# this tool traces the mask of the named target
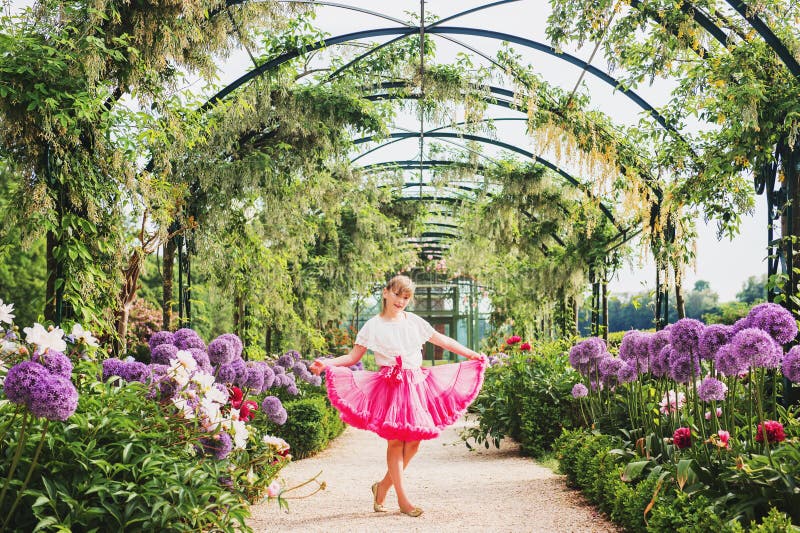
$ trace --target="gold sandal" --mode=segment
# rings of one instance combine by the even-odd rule
[[[405,510],[400,509],[401,513],[405,514],[412,517],[418,517],[422,515],[423,514],[423,510],[422,509],[418,507],[414,507],[414,508],[408,511],[403,511]]]
[[[387,511],[383,505],[378,502],[377,497],[377,493],[379,482],[377,482],[372,485],[371,489],[373,494],[373,508],[374,512],[385,512]]]

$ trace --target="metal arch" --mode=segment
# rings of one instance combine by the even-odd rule
[[[712,22],[705,14],[700,11],[692,4],[688,2],[681,2],[680,9],[685,14],[692,17],[697,23],[707,31],[718,41],[724,46],[727,46],[728,35],[723,32],[721,28]],[[643,12],[644,7],[641,0],[631,0],[631,6]],[[645,15],[656,20],[660,24],[664,18],[657,14],[651,14],[645,13]]]
[[[742,0],[725,0],[735,10],[761,35],[764,40],[776,53],[792,74],[796,77],[800,77],[800,65],[785,45],[763,21],[754,13],[748,15],[748,5]]]
[[[559,174],[571,184],[585,192],[590,198],[594,198],[590,191],[586,190],[586,187],[565,171],[552,163],[532,153],[508,143],[501,141],[471,134],[460,134],[448,132],[424,132],[425,137],[449,139],[450,138],[459,138],[493,145],[519,154],[531,159],[534,159],[549,169]],[[616,226],[618,230],[622,231],[609,209],[601,202],[599,206],[604,215]],[[406,132],[398,133],[390,133],[389,138],[412,138],[419,137],[419,133]],[[365,138],[354,140],[354,144],[361,144],[372,141],[371,137]]]
[[[551,46],[528,39],[509,34],[488,30],[463,27],[437,27],[430,28],[429,33],[469,35],[511,42],[548,54],[585,70],[622,93],[644,110],[650,113],[663,127],[667,128],[666,121],[652,106],[631,89],[622,88],[622,84],[606,73],[576,57],[565,53],[559,53]],[[420,27],[414,28],[381,28],[358,31],[329,38],[285,53],[264,63],[235,80],[210,98],[198,109],[203,112],[213,105],[247,82],[284,63],[302,54],[345,42],[373,37],[395,35],[408,36],[414,34]]]
[[[486,86],[492,95],[496,94],[510,98],[513,100],[507,100],[489,97],[484,97],[483,101],[491,105],[496,105],[520,113],[527,115],[527,107],[522,107],[515,103],[516,93],[508,89],[495,86]],[[373,100],[400,98],[406,98],[411,99],[418,98],[418,95],[402,95],[402,96],[386,93],[382,94],[374,94],[366,97],[366,99]],[[696,156],[696,154],[688,141],[673,127],[666,125],[664,128],[673,133],[688,146],[691,152]],[[380,88],[390,89],[404,87],[405,82],[385,82],[380,84]],[[499,117],[483,119],[477,122],[488,122],[493,121],[497,122],[521,120],[514,117]],[[445,125],[430,131],[435,131],[459,125],[468,124],[463,121],[455,124]],[[370,150],[361,154],[350,161],[353,162],[374,150]],[[551,113],[558,114],[558,110],[548,109]]]
[[[518,0],[501,0],[488,4],[479,6],[466,10],[436,21],[424,26],[425,32],[430,28],[438,26],[446,22],[481,10],[490,8],[498,5],[520,1]],[[342,72],[354,64],[383,48],[388,46],[405,38],[405,35],[401,35],[377,46],[360,55],[347,63],[328,76],[326,81],[330,81],[336,78],[338,74]],[[460,41],[448,36],[440,36],[475,53],[499,67],[503,67],[488,56],[468,45]],[[416,27],[407,22],[400,21],[399,19],[391,18],[390,20],[397,22],[407,27],[419,30],[419,26]],[[421,19],[420,24],[425,24]],[[374,15],[376,13],[369,13]]]

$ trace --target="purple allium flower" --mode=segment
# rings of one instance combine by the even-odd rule
[[[219,336],[210,343],[208,347],[208,355],[210,362],[216,365],[222,365],[229,364],[236,356],[236,350],[232,341],[228,337]]]
[[[282,425],[286,422],[288,415],[279,398],[272,396],[268,396],[263,399],[261,407],[267,418],[275,424]]]
[[[584,375],[588,375],[597,363],[604,357],[608,355],[605,343],[602,339],[595,337],[590,337],[572,347],[569,354],[569,359],[572,366]]]
[[[244,387],[252,390],[256,393],[259,393],[263,387],[264,383],[264,371],[261,362],[252,362],[247,364],[247,375],[244,383]]]
[[[732,325],[730,330],[731,338],[737,333],[742,330],[751,327],[749,319],[746,317],[738,320]]]
[[[42,380],[40,387],[31,392],[29,409],[34,416],[41,417],[51,420],[65,421],[77,410],[78,398],[78,392],[69,379],[61,375],[51,374]]]
[[[641,332],[637,330],[628,330],[624,335],[619,348],[619,358],[625,362],[637,359],[637,351],[639,347],[638,338],[641,334]]]
[[[236,374],[233,383],[241,387],[243,386],[247,379],[248,374],[247,365],[243,359],[237,357],[232,360],[229,364],[234,370]]]
[[[286,387],[287,392],[291,395],[295,396],[299,394],[299,390],[295,382]]]
[[[291,367],[294,373],[298,376],[303,376],[303,375],[308,373],[308,369],[306,365],[302,362],[297,362]]]
[[[707,402],[713,400],[720,401],[724,400],[728,389],[726,384],[712,377],[707,377],[702,380],[698,386],[697,392],[700,399]]]
[[[189,328],[182,328],[173,333],[173,344],[182,350],[188,350],[192,348],[197,348],[205,350],[206,348],[205,344],[197,333],[193,330]]]
[[[718,349],[729,342],[731,338],[731,327],[721,324],[712,324],[705,328],[701,336],[699,346],[699,354],[702,359],[709,360],[713,360]]]
[[[605,385],[612,385],[616,382],[618,373],[625,363],[625,362],[618,358],[609,356],[602,359],[599,364],[599,368],[601,379]]]
[[[112,377],[121,377],[121,370],[125,363],[121,360],[117,358],[110,358],[102,361],[102,379],[104,382],[109,380]]]
[[[318,375],[312,375],[311,379],[310,379],[309,383],[314,386],[321,386],[322,382],[322,377]]]
[[[796,383],[800,382],[800,346],[793,346],[784,357],[782,365],[782,370],[784,377],[793,382]]]
[[[208,455],[213,457],[218,460],[224,459],[229,455],[233,448],[233,443],[229,434],[225,432],[221,432],[213,437],[200,438],[200,442],[204,452]]]
[[[120,376],[127,382],[138,382],[145,383],[150,376],[150,369],[143,363],[136,361],[123,363]]]
[[[275,364],[287,369],[293,368],[295,361],[291,354],[287,353],[280,356]]]
[[[8,371],[3,384],[3,389],[7,397],[11,402],[19,404],[24,404],[29,406],[33,392],[41,388],[45,380],[50,374],[45,367],[33,361],[24,361],[12,367]]]
[[[663,377],[669,375],[669,360],[672,350],[672,346],[669,344],[665,344],[659,352],[653,357],[651,357],[650,364],[650,372],[656,377]],[[651,347],[655,347],[657,345],[651,342]],[[660,343],[659,339],[658,343]]]
[[[699,374],[699,361],[688,353],[676,350],[674,348],[670,351],[669,358],[669,374],[672,379],[679,383],[685,384],[689,382],[693,376]]]
[[[234,357],[241,357],[243,350],[243,344],[240,338],[236,335],[232,333],[225,333],[216,338],[226,339],[233,345],[234,351]]]
[[[573,386],[571,394],[575,398],[582,398],[587,396],[589,391],[587,387],[582,383],[577,383]]]
[[[621,383],[629,383],[635,381],[637,378],[639,373],[637,367],[638,367],[636,359],[631,361],[627,361],[620,369],[617,374],[618,381]]]
[[[163,343],[154,347],[151,351],[151,363],[163,365],[170,365],[170,359],[175,359],[178,351],[178,347],[172,344]]]
[[[153,334],[150,338],[148,342],[151,352],[158,346],[164,344],[173,344],[173,333],[169,331],[160,331]]]
[[[276,365],[272,367],[273,372],[276,376],[279,375],[285,374],[285,368],[279,365]]]
[[[747,362],[739,357],[731,344],[727,344],[720,347],[717,352],[715,359],[715,366],[717,370],[726,376],[738,376],[747,371],[749,366]]]
[[[797,324],[791,312],[785,308],[775,303],[765,303],[754,307],[747,316],[751,327],[755,327],[763,330],[770,334],[770,336],[780,344],[786,344],[792,341],[797,335],[798,331]]]
[[[215,376],[216,382],[221,383],[233,383],[236,378],[236,371],[231,364],[222,364],[217,367]]]
[[[364,370],[363,364],[362,360],[355,363],[355,364],[348,367],[350,370],[355,372]]]
[[[34,356],[34,360],[43,365],[50,373],[63,376],[68,379],[71,377],[73,366],[69,358],[62,353],[53,350],[49,350],[45,353]]]
[[[683,318],[674,323],[670,329],[670,343],[674,350],[688,354],[692,354],[697,355],[699,348],[699,341],[705,327],[701,321],[689,318]]]
[[[264,378],[263,387],[262,385],[261,393],[265,392],[272,387],[275,381],[275,374],[270,366],[265,364],[262,368],[263,368]]]
[[[768,333],[761,329],[755,328],[746,328],[735,334],[731,342],[734,352],[740,360],[740,364],[749,367],[757,367],[774,368],[780,364],[780,354],[782,351],[780,347],[776,342]]]
[[[188,352],[193,355],[191,356],[197,364],[197,367],[206,372],[210,374],[214,371],[211,366],[211,361],[208,357],[208,352],[199,348],[189,348]]]

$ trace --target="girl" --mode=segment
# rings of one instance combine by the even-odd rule
[[[390,488],[394,485],[401,513],[416,517],[424,512],[410,502],[403,486],[402,474],[417,451],[421,440],[433,439],[447,426],[455,422],[477,395],[482,384],[486,364],[486,357],[437,332],[423,318],[404,310],[415,293],[410,277],[399,275],[391,279],[382,291],[383,302],[381,313],[367,321],[357,335],[354,346],[348,354],[331,359],[318,359],[309,367],[316,375],[325,370],[328,396],[344,421],[355,427],[372,431],[387,440],[387,474],[372,486],[374,512],[385,512],[383,502]],[[427,341],[469,359],[461,363],[422,368],[422,345]],[[380,368],[378,372],[363,371],[353,372],[346,368],[360,361],[367,349],[371,349]]]

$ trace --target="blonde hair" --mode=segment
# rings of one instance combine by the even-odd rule
[[[413,299],[415,288],[413,281],[408,276],[402,275],[396,275],[388,281],[384,288],[385,289],[393,292],[399,295],[408,295],[409,299]],[[386,299],[382,297],[381,310],[380,314],[383,314],[386,306]]]

